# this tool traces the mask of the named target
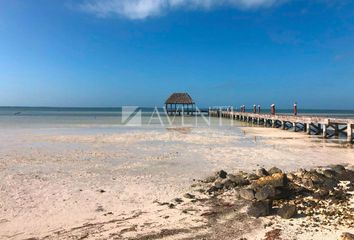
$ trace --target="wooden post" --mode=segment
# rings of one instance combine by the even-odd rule
[[[353,128],[352,130],[353,126],[349,123],[347,125],[347,138],[348,142],[352,142],[353,140]]]
[[[325,124],[324,124],[322,126],[322,134],[323,138],[327,138],[327,131],[328,133],[327,129],[327,125]]]
[[[297,125],[296,122],[293,122],[293,131],[296,132],[297,131],[296,127],[297,129]]]
[[[311,124],[310,123],[306,123],[306,133],[310,135],[311,133]]]
[[[315,125],[317,125],[316,130],[316,135],[320,135],[321,133],[322,127],[321,129],[321,124],[319,123],[317,124]]]
[[[338,137],[339,135],[339,126],[340,125],[336,124],[334,126],[334,136]]]

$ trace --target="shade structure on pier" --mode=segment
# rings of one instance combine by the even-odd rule
[[[195,103],[192,98],[188,93],[172,93],[165,102],[165,104],[166,110],[168,114],[177,114],[177,113],[181,115],[181,113],[184,114],[193,114],[194,108]]]

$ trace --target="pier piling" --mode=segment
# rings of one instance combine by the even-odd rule
[[[347,138],[348,142],[352,142],[353,140],[353,124],[349,123],[347,125]]]

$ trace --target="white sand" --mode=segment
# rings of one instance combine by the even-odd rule
[[[162,229],[178,229],[188,226],[196,227],[206,225],[203,217],[181,215],[179,210],[167,208],[152,202],[156,200],[161,202],[168,201],[187,192],[192,181],[206,176],[219,169],[230,171],[255,169],[260,166],[271,167],[275,165],[287,171],[297,169],[337,163],[354,165],[354,148],[311,138],[303,134],[286,132],[274,129],[229,127],[180,129],[122,128],[92,128],[2,129],[0,137],[0,239],[19,239],[49,236],[54,239],[71,235],[86,235],[90,238],[132,237],[145,233],[157,232]],[[171,238],[188,237],[188,233],[174,234]],[[209,230],[200,228],[200,232]]]

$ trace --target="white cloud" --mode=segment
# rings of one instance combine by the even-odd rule
[[[87,0],[79,7],[83,10],[101,17],[105,17],[117,15],[131,19],[143,19],[148,17],[157,16],[178,8],[201,9],[209,9],[223,6],[234,7],[242,9],[264,8],[273,6],[284,2],[288,0]]]

